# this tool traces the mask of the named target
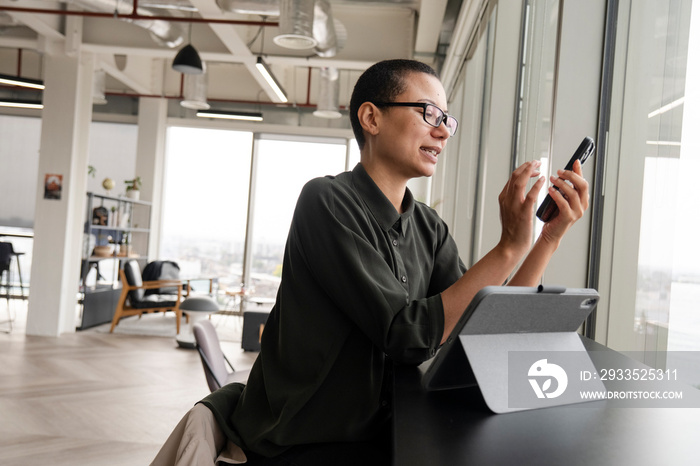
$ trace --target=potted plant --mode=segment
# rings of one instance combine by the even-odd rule
[[[125,184],[127,185],[126,190],[127,197],[132,198],[130,199],[138,200],[140,196],[140,188],[142,183],[140,177],[138,176],[131,180],[125,180]]]

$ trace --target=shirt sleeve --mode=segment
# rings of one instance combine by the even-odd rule
[[[435,240],[436,238],[434,265],[430,280],[429,295],[441,293],[454,283],[466,272],[467,268],[461,260],[457,246],[446,224],[434,213],[439,222],[436,229]]]
[[[301,258],[319,286],[336,307],[355,323],[368,338],[394,360],[401,363],[419,363],[434,355],[442,336],[444,325],[444,313],[440,294],[411,299],[376,246],[383,241],[371,224],[370,214],[358,199],[350,199],[354,193],[340,189],[327,179],[317,179],[307,184],[300,196],[290,230],[288,247]]]

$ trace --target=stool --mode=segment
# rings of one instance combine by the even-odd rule
[[[18,252],[14,250],[12,243],[6,242],[0,242],[0,281],[4,272],[7,272],[5,284],[6,292],[6,296],[9,300],[10,291],[12,286],[10,274],[11,274],[11,257],[14,256],[17,266],[17,270],[20,286],[20,299],[25,299],[24,292],[24,288],[21,270],[21,266],[19,256],[24,255],[24,252]]]
[[[189,325],[186,331],[181,331],[176,338],[179,347],[187,349],[196,349],[196,344],[193,331],[193,327],[196,322],[205,318],[214,313],[219,311],[219,307],[215,300],[206,296],[187,297],[179,306],[183,313],[187,315],[189,321]]]
[[[0,323],[8,323],[9,327],[8,333],[12,333],[12,326],[13,318],[10,309],[10,300],[13,296],[12,291],[13,284],[11,278],[11,259],[13,255],[16,260],[20,286],[20,299],[25,299],[24,293],[24,289],[19,258],[23,253],[14,251],[12,243],[6,242],[0,242],[0,286],[5,286],[5,291],[4,296],[7,302],[7,306],[8,320]],[[3,274],[5,277],[5,284],[2,285],[2,280]]]

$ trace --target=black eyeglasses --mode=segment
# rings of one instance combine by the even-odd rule
[[[439,127],[443,121],[451,136],[455,134],[458,126],[458,122],[456,118],[443,111],[438,107],[430,103],[410,102],[374,102],[375,105],[379,107],[410,107],[423,108],[423,118],[425,122],[434,127]]]

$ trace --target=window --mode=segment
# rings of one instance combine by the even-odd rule
[[[345,170],[346,144],[345,140],[336,142],[282,139],[266,137],[257,141],[256,156],[257,162],[255,185],[251,264],[250,277],[246,285],[257,298],[266,298],[268,301],[275,298],[281,275],[284,247],[297,199],[304,184],[313,178],[328,175],[335,175]]]
[[[608,271],[610,282],[610,310],[607,332],[609,346],[624,350],[644,350],[647,355],[660,351],[700,351],[700,315],[697,311],[697,303],[700,299],[700,246],[696,239],[700,218],[693,203],[694,175],[700,168],[700,138],[696,129],[700,121],[700,96],[697,89],[700,76],[700,9],[694,8],[691,1],[656,1],[652,2],[632,2],[619,12],[614,86],[619,92],[612,97],[611,106],[613,111],[609,136],[610,158],[607,170],[605,212],[604,232],[610,240],[611,258]],[[696,374],[695,384],[700,383],[700,374]],[[618,186],[610,185],[613,178]]]
[[[227,301],[223,295],[225,290],[239,291],[242,284],[246,285],[250,302],[269,305],[276,296],[280,280],[285,243],[298,196],[304,184],[314,177],[337,174],[345,170],[347,156],[354,153],[359,159],[358,151],[348,150],[348,140],[311,139],[288,136],[254,135],[249,132],[194,128],[170,127],[167,134],[166,162],[161,245],[159,258],[176,261],[180,267],[182,278],[218,278],[222,306]],[[251,172],[254,176],[252,188],[253,194],[249,202]]]
[[[518,92],[518,104],[515,134],[516,142],[515,147],[516,159],[514,168],[529,160],[539,159],[542,164],[539,171],[545,175],[549,174],[549,164],[554,104],[554,83],[558,40],[557,35],[560,18],[558,0],[535,1],[530,0],[524,5],[523,32],[520,69],[520,80]],[[535,225],[534,238],[538,237],[544,224],[538,220]],[[537,206],[543,201],[547,193],[547,189],[542,189],[539,194]]]
[[[247,211],[253,133],[195,128],[170,127],[167,132],[166,163],[161,244],[159,258],[176,261],[180,267],[182,278],[211,277],[219,278],[220,288],[239,287],[241,282]]]

